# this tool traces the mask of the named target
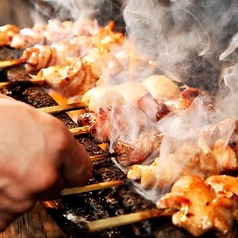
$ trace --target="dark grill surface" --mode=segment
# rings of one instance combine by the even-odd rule
[[[85,226],[86,221],[90,221],[102,218],[117,216],[123,214],[127,214],[138,211],[154,208],[154,204],[150,201],[145,199],[134,191],[133,186],[122,185],[118,187],[91,192],[80,195],[74,195],[65,197],[60,200],[51,201],[43,203],[47,211],[69,238],[101,238],[105,237],[118,238],[132,238],[136,237],[155,238],[170,238],[175,237],[182,238],[193,237],[185,231],[180,229],[171,224],[170,218],[159,218],[121,227],[101,231],[93,233],[89,233]],[[1,92],[14,98],[29,104],[37,108],[56,105],[58,104],[47,94],[46,90],[39,86],[26,82],[17,82],[7,89],[0,90]],[[93,177],[89,182],[89,184],[126,178],[125,174],[116,166],[111,159],[104,159],[96,162],[95,161]],[[15,67],[0,71],[0,81],[4,81],[9,80],[13,82],[19,79],[25,80],[29,79],[22,67]],[[84,147],[90,155],[100,154],[105,153],[93,141],[89,135],[75,137]],[[234,238],[237,237],[237,224],[235,224],[233,231],[226,235],[218,234],[211,232],[204,235],[203,238],[208,237]],[[78,126],[66,113],[58,113],[57,117],[64,122],[68,128],[73,128]],[[0,49],[0,59],[10,59],[14,51],[7,49]]]

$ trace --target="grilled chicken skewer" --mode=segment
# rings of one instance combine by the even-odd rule
[[[204,121],[207,121],[207,126],[197,128],[197,140],[192,142],[182,144],[172,153],[160,156],[160,147],[163,140],[164,134],[160,132],[147,133],[143,132],[145,129],[144,125],[149,123],[148,117],[141,106],[141,99],[131,97],[136,101],[128,99],[122,100],[126,98],[125,89],[122,99],[117,93],[121,93],[113,88],[115,92],[109,95],[117,95],[115,99],[116,105],[124,103],[128,101],[133,104],[138,106],[136,113],[133,114],[132,105],[125,115],[122,111],[124,106],[114,106],[114,108],[107,108],[107,103],[111,104],[114,99],[112,96],[103,98],[96,88],[88,91],[83,99],[90,97],[91,91],[95,91],[95,95],[100,95],[96,98],[101,101],[98,107],[89,100],[89,107],[96,109],[98,113],[91,113],[81,114],[78,121],[81,126],[88,125],[91,129],[91,133],[97,142],[109,141],[113,141],[113,147],[113,151],[117,153],[117,159],[120,164],[124,166],[133,165],[128,172],[128,178],[139,181],[144,189],[149,189],[152,187],[162,188],[171,186],[175,180],[184,175],[196,173],[205,178],[212,175],[221,173],[225,171],[234,170],[238,170],[238,162],[236,150],[229,145],[235,143],[231,137],[229,144],[225,139],[227,130],[232,134],[234,120],[224,120],[215,125],[210,125],[210,117],[216,111],[209,102],[205,102],[203,110]],[[153,118],[159,121],[174,114],[192,110],[198,106],[192,102],[196,99],[202,98],[199,90],[192,88],[186,88],[175,101],[161,101],[166,106],[164,111],[155,102]],[[119,138],[126,131],[127,138],[130,131],[127,129],[132,127],[126,119],[126,114],[130,114],[129,120],[133,121],[136,128],[139,128],[136,134],[136,139],[132,139],[128,141]],[[150,161],[146,161],[148,164],[155,160],[151,165],[135,165],[144,161],[155,152]],[[144,97],[148,93],[140,88],[139,92],[144,92],[140,96]],[[105,103],[101,99],[109,99]],[[108,93],[107,88],[101,88]],[[133,89],[135,90],[135,84],[132,84]],[[136,118],[132,117],[136,114]],[[141,121],[138,121],[138,116]]]
[[[82,57],[89,54],[89,50],[93,48],[101,49],[99,51],[107,51],[111,49],[114,45],[121,45],[124,39],[123,35],[119,33],[113,31],[114,23],[110,21],[106,27],[100,27],[96,30],[85,33],[83,30],[83,33],[73,37],[69,37],[70,34],[66,34],[67,38],[62,38],[62,40],[55,40],[49,44],[45,44],[41,42],[34,44],[30,47],[26,47],[23,53],[21,58],[22,62],[25,62],[25,67],[28,72],[36,72],[43,68],[45,68],[54,65],[64,65],[68,62],[65,59],[68,57]],[[25,42],[36,38],[31,38],[27,36],[21,35],[13,33],[20,29],[16,29],[11,25],[6,26],[0,27],[0,34],[8,36],[7,39],[13,37],[23,37],[24,39],[20,39]],[[35,26],[37,30],[36,34],[45,38],[45,36],[38,32],[44,26]],[[90,54],[85,61],[89,61],[96,56],[96,53]],[[4,67],[13,65],[10,61],[8,65],[4,61]],[[66,26],[62,26],[65,28],[69,25],[69,22],[65,22]],[[30,30],[30,32],[34,32],[34,30],[28,29],[28,34]],[[102,53],[99,55],[102,56]],[[73,24],[71,21],[71,25]],[[64,25],[64,23],[60,24]]]
[[[159,209],[166,209],[175,207],[180,210],[172,216],[172,221],[174,225],[181,227],[185,229],[195,236],[200,236],[206,232],[214,229],[226,234],[232,227],[233,221],[238,219],[238,197],[237,188],[238,182],[237,178],[231,177],[232,176],[218,175],[209,177],[205,180],[198,176],[194,175],[182,176],[173,186],[170,193],[164,195],[156,204]]]
[[[210,176],[205,180],[196,175],[186,175],[188,176],[183,176],[177,181],[176,181],[172,187],[171,192],[167,193],[160,198],[156,204],[157,209],[122,215],[115,217],[97,220],[88,222],[87,226],[90,231],[96,231],[113,227],[116,227],[150,219],[163,216],[172,216],[172,220],[173,224],[186,230],[194,236],[198,237],[211,230],[216,230],[224,234],[231,230],[234,220],[238,220],[238,179],[234,177],[222,175]]]
[[[11,24],[5,25],[0,27],[0,46],[9,46],[16,49],[24,50],[37,44],[46,45],[50,45],[54,43],[63,39],[70,39],[76,36],[82,35],[87,36],[94,34],[99,28],[96,21],[88,20],[83,22],[77,21],[74,22],[70,21],[64,21],[62,22],[56,19],[48,21],[48,24],[36,24],[31,28],[25,28],[21,29],[14,25],[9,25]]]
[[[184,143],[173,152],[168,154],[161,155],[154,159],[154,162],[148,165],[133,165],[128,171],[127,175],[129,179],[140,181],[141,186],[145,189],[170,187],[179,177],[191,174],[196,174],[204,178],[229,171],[238,171],[238,161],[237,150],[232,147],[232,144],[236,143],[231,136],[229,144],[225,139],[221,138],[225,135],[227,128],[231,127],[231,131],[235,121],[227,119],[216,125],[211,125],[201,131],[197,141],[192,141]],[[205,135],[208,141],[204,141],[204,131],[206,131]],[[235,131],[234,127],[232,131]]]

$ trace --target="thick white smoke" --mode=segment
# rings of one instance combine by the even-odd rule
[[[212,89],[210,85],[216,83],[220,74],[221,64],[219,58],[227,46],[230,40],[238,31],[238,8],[237,1],[211,0],[210,1],[182,0],[178,0],[170,3],[170,6],[165,6],[157,0],[146,1],[142,0],[135,1],[131,0],[126,2],[125,7],[124,15],[129,37],[134,40],[138,51],[148,55],[156,60],[159,69],[166,74],[173,77],[178,77],[183,81],[190,81],[189,83],[193,85],[199,85],[204,84],[205,89]]]

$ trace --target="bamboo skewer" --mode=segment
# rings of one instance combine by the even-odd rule
[[[0,89],[3,89],[13,85],[13,86],[18,83],[30,83],[42,85],[44,82],[44,80],[40,79],[32,79],[28,80],[14,81],[0,82]]]
[[[52,106],[38,109],[46,113],[51,114],[56,114],[61,112],[65,112],[75,110],[84,109],[88,107],[88,103],[84,102],[80,102],[71,104],[64,105],[60,105]]]
[[[88,185],[81,187],[70,188],[62,190],[60,194],[62,196],[72,195],[77,194],[88,192],[104,189],[109,188],[116,186],[119,186],[126,183],[127,180],[114,180],[116,181],[103,182],[95,184]]]
[[[147,210],[134,213],[130,214],[127,214],[109,218],[101,219],[89,222],[86,225],[89,231],[92,232],[104,229],[122,226],[125,225],[133,224],[134,223],[144,221],[153,218],[165,216],[171,216],[178,210],[176,209],[153,209],[151,210]]]
[[[24,59],[11,59],[13,60],[0,61],[0,68],[5,68],[18,65],[25,63],[27,61]]]
[[[116,157],[116,154],[114,153],[110,153],[106,154],[102,154],[91,156],[90,157],[90,158],[92,161],[96,161],[108,158],[115,157]]]
[[[69,129],[69,130],[73,136],[81,135],[90,133],[90,127],[88,126],[84,126],[82,127],[78,127]]]

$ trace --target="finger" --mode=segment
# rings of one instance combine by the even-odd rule
[[[71,145],[67,154],[64,160],[62,168],[62,175],[65,181],[66,186],[70,187],[75,186],[80,186],[86,183],[88,180],[92,175],[92,169],[93,167],[92,162],[84,148],[77,141],[73,139]]]

